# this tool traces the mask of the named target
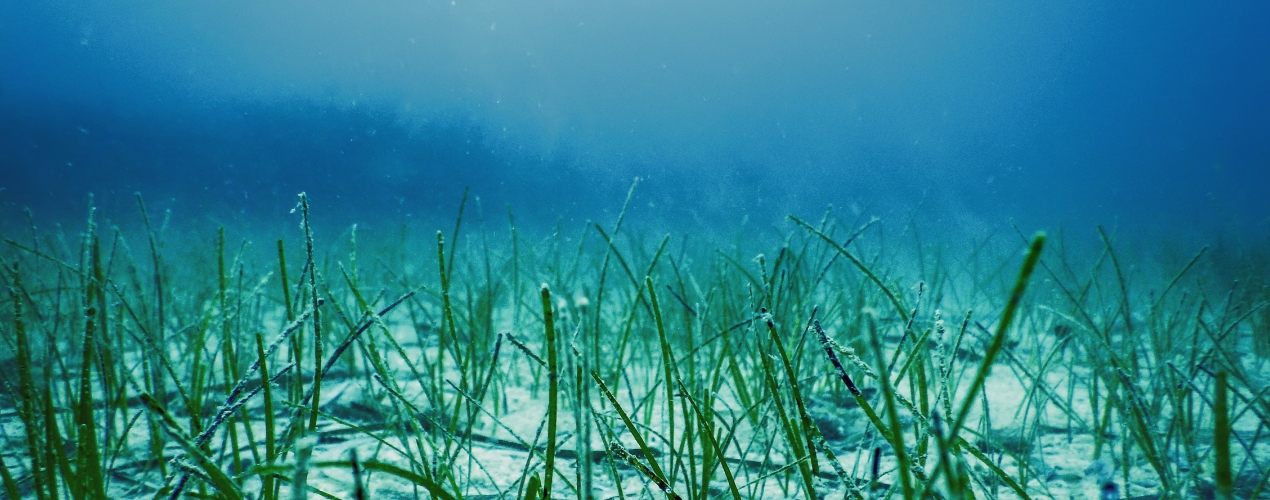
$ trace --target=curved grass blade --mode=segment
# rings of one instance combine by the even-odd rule
[[[719,463],[722,467],[731,494],[734,500],[741,500],[741,496],[734,476],[730,468],[724,455],[724,450],[720,448],[719,444],[713,433],[713,425],[707,424],[707,422],[711,422],[698,406],[694,398],[689,393],[682,381],[678,381],[681,391],[688,402],[694,411],[702,427],[701,432],[705,434],[709,442],[719,455]],[[709,485],[703,485],[704,488]]]
[[[828,243],[837,251],[849,260],[869,278],[874,283],[878,286],[892,304],[898,314],[906,324],[909,319],[909,315],[895,294],[862,262],[856,257],[823,232],[798,218],[791,215],[787,217],[794,222],[815,234]]]
[[[157,416],[164,429],[174,441],[178,443],[189,458],[193,459],[194,463],[207,477],[214,488],[231,500],[239,500],[243,498],[243,494],[235,482],[208,457],[204,454],[202,450],[190,440],[180,428],[175,419],[148,393],[142,393],[140,397],[146,408]]]
[[[613,406],[621,419],[640,447],[641,451],[649,463],[649,465],[656,476],[663,481],[665,481],[665,475],[642,434],[626,412],[620,404],[615,396],[603,381],[595,370],[591,370],[591,376],[600,387],[601,391]]]
[[[314,462],[312,466],[324,468],[347,468],[351,469],[356,465],[365,470],[373,470],[393,475],[426,489],[434,499],[443,500],[456,500],[455,496],[445,490],[437,483],[419,474],[392,464],[376,461],[361,461],[355,463],[349,459],[339,461],[322,461]]]

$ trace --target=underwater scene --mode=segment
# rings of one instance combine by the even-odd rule
[[[0,499],[685,499],[1270,499],[1270,29],[1270,5],[1263,2],[939,2],[923,0],[446,0],[306,1],[8,0],[0,9]]]

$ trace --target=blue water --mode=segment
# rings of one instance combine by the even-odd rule
[[[177,220],[200,220],[201,215],[287,220],[297,192],[308,191],[318,210],[353,220],[451,215],[466,186],[490,211],[509,203],[530,220],[613,218],[634,178],[642,178],[634,204],[642,219],[691,227],[778,221],[788,212],[814,217],[831,203],[837,211],[902,219],[915,212],[927,218],[932,232],[1020,225],[1026,230],[1071,227],[1091,235],[1095,224],[1156,238],[1229,233],[1262,237],[1270,232],[1270,4],[1262,2],[1161,2],[659,1],[157,1],[15,0],[0,5],[0,219],[17,220],[25,207],[46,221],[82,216],[89,192],[103,208],[131,209],[136,191]]]

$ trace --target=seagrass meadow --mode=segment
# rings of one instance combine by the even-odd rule
[[[629,200],[605,222],[561,222],[553,228],[518,228],[514,210],[476,212],[466,194],[445,227],[334,227],[321,224],[302,193],[285,231],[271,235],[200,224],[172,232],[182,215],[148,210],[140,194],[133,213],[88,212],[85,218],[51,227],[33,222],[6,226],[0,260],[5,302],[0,314],[0,466],[4,497],[46,500],[114,498],[757,499],[1270,498],[1270,295],[1265,254],[1198,245],[1177,249],[1177,259],[1148,259],[1121,244],[1113,228],[1057,228],[1044,233],[1010,229],[960,241],[941,240],[910,223],[826,212],[708,238],[669,233],[641,223]]]
[[[1266,0],[978,2],[915,0],[0,0],[0,499],[47,500],[453,500],[1158,500],[1270,499],[1270,5]]]

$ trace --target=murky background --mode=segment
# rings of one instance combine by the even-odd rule
[[[857,212],[902,220],[915,210],[935,232],[1006,227],[1014,219],[1027,230],[1103,226],[1153,239],[1270,233],[1270,33],[1270,8],[1259,2],[1112,4],[1105,2],[978,3],[839,1],[275,1],[17,1],[0,3],[0,213],[12,222],[29,206],[42,221],[80,220],[90,191],[104,209],[135,212],[134,191],[177,221],[286,220],[300,190],[310,193],[318,213],[345,222],[452,216],[466,185],[488,211],[502,214],[508,202],[528,223],[613,218],[634,177],[643,178],[635,200],[643,221],[692,229],[774,221],[791,212],[814,217],[831,203],[839,213]]]

